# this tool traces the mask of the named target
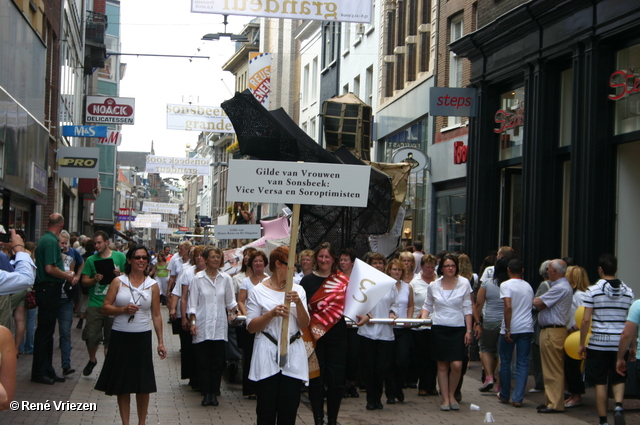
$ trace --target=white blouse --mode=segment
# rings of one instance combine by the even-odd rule
[[[390,290],[372,309],[370,313],[373,318],[389,318],[389,313],[393,311],[396,316],[398,315],[397,297],[399,293],[395,284],[394,284]],[[358,335],[374,340],[394,341],[395,337],[393,331],[393,327],[388,324],[377,324],[367,323],[367,324],[358,328]]]
[[[206,269],[195,275],[189,287],[189,293],[187,305],[187,314],[196,314],[197,335],[193,337],[193,344],[202,342],[206,340],[222,340],[227,341],[228,329],[228,321],[227,310],[231,310],[235,309],[237,304],[235,299],[231,277],[227,274],[219,271],[213,281],[209,277],[206,273]]]
[[[470,295],[470,285],[469,280],[459,275],[456,286],[451,290],[444,290],[442,286],[442,277],[431,283],[427,292],[424,304],[422,308],[430,313],[430,317],[433,325],[437,325],[455,327],[465,326],[465,315],[472,315],[472,307]]]
[[[249,380],[258,381],[280,373],[286,376],[308,382],[309,377],[307,355],[304,343],[301,337],[297,339],[288,347],[287,362],[284,367],[279,367],[279,347],[282,324],[282,317],[276,317],[269,322],[261,332],[257,332],[255,337],[253,353],[249,375]],[[250,293],[247,302],[247,325],[254,319],[263,315],[277,306],[284,303],[285,293],[273,290],[262,284],[257,284]],[[297,323],[297,309],[295,303],[290,304],[289,333],[290,338],[298,332],[302,332]],[[300,285],[294,284],[293,289],[298,293],[303,306],[307,310],[306,293]],[[264,334],[265,331],[278,341],[278,346],[269,340]]]
[[[115,316],[112,328],[114,330],[125,332],[143,332],[151,330],[152,326],[151,304],[152,304],[152,288],[156,283],[156,281],[147,276],[143,282],[138,288],[131,286],[128,276],[123,274],[119,277],[121,284],[115,298],[113,305],[116,307],[121,307],[133,304],[137,305],[141,308],[134,314],[134,318],[130,321],[131,314],[120,314]]]
[[[192,265],[187,267],[183,267],[181,272],[172,291],[172,295],[182,298],[182,290],[183,286],[189,286],[195,274],[196,265]],[[176,306],[176,318],[182,318],[181,309],[181,302],[179,299]]]

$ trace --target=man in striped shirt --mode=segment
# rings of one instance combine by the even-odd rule
[[[583,302],[585,309],[580,331],[580,345],[579,352],[582,357],[586,358],[585,373],[586,381],[596,387],[596,407],[600,420],[599,424],[607,424],[607,404],[608,400],[607,383],[611,383],[615,403],[614,418],[615,425],[625,425],[624,412],[622,406],[626,378],[616,373],[617,353],[621,334],[625,326],[627,312],[634,298],[633,290],[616,278],[617,268],[617,258],[611,254],[603,254],[598,260],[598,272],[601,279],[587,290]],[[585,345],[590,323],[592,334],[586,348]]]

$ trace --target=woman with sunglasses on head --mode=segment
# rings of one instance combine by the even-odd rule
[[[108,395],[117,395],[120,416],[124,425],[129,425],[130,407],[130,394],[135,393],[139,424],[145,424],[149,402],[149,394],[156,391],[156,387],[152,356],[152,340],[151,329],[152,323],[158,340],[157,352],[162,360],[167,356],[163,342],[162,321],[160,309],[160,292],[156,281],[147,276],[149,261],[149,254],[145,246],[137,245],[128,251],[126,256],[125,273],[114,279],[110,285],[102,307],[102,314],[115,317],[111,333],[111,340],[103,368],[94,389],[103,391]]]
[[[432,333],[438,370],[438,381],[442,398],[441,410],[446,411],[460,409],[454,395],[460,379],[465,351],[472,340],[472,316],[473,312],[470,294],[471,286],[467,279],[458,275],[458,258],[452,254],[446,254],[439,265],[444,275],[429,285],[421,315],[425,319],[432,319]]]
[[[293,283],[291,292],[286,293],[289,247],[282,246],[275,249],[270,253],[269,264],[272,276],[264,280],[250,292],[247,302],[247,330],[256,335],[249,378],[256,382],[257,398],[257,425],[293,425],[296,421],[302,384],[308,382],[309,374],[306,349],[301,337],[302,330],[308,326],[309,322],[305,293],[301,286]],[[282,321],[283,317],[289,317],[287,333],[289,343],[285,361],[280,356],[280,344],[282,329]]]
[[[187,312],[190,316],[191,332],[196,351],[197,366],[200,376],[199,382],[201,391],[203,395],[202,406],[215,406],[219,404],[217,397],[220,392],[220,385],[222,374],[225,364],[225,353],[228,334],[228,321],[234,319],[237,305],[235,298],[231,276],[219,270],[223,262],[223,252],[218,248],[207,246],[204,250],[202,255],[205,261],[205,269],[196,274],[189,287],[187,306]]]

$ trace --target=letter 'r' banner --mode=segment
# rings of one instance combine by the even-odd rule
[[[364,316],[391,290],[396,281],[386,274],[376,269],[359,259],[356,259],[349,281],[345,302],[345,307],[343,315],[355,322],[359,321],[355,316]]]
[[[238,15],[271,18],[280,18],[347,22],[368,23],[372,22],[372,0],[309,0],[305,1],[297,0],[191,0],[191,11],[197,13],[207,13],[229,15]]]

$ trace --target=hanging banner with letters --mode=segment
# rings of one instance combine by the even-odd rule
[[[225,133],[235,133],[232,123],[224,111],[221,107],[192,105],[167,104],[166,110],[167,114],[167,129],[174,130]]]
[[[191,12],[200,13],[208,13],[226,15],[238,15],[271,18],[280,18],[345,22],[371,23],[372,19],[372,0],[295,1],[287,0],[191,0]]]
[[[162,173],[188,175],[199,175],[208,176],[210,172],[211,165],[210,167],[211,160],[202,158],[187,158],[167,157],[147,155],[146,160],[146,173]]]
[[[271,65],[272,57],[270,53],[249,52],[249,57],[248,76],[249,88],[254,97],[269,111],[270,106],[270,85]]]
[[[144,212],[162,214],[179,214],[179,205],[171,203],[164,203],[152,202],[144,201],[142,208],[143,213]]]

